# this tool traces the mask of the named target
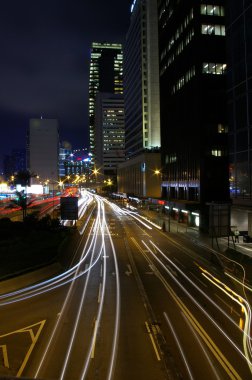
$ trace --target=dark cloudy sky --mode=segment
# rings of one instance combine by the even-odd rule
[[[92,42],[123,42],[130,22],[130,10],[131,0],[11,0],[1,1],[0,15],[0,162],[4,154],[10,153],[12,149],[25,147],[25,137],[30,118],[34,117],[55,118],[59,120],[61,140],[66,140],[72,143],[74,148],[88,146],[88,78],[90,47]]]

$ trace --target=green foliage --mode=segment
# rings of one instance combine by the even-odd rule
[[[22,170],[24,171],[19,171],[15,176],[15,183],[21,184],[23,186],[28,186],[30,183],[30,179],[37,176],[36,175],[35,173],[32,173],[28,170]]]
[[[72,237],[71,230],[67,227],[61,226],[59,220],[50,217],[45,217],[40,220],[35,214],[30,214],[25,217],[24,222],[13,222],[7,218],[0,219],[0,258],[1,262],[0,271],[0,278],[4,278],[42,266],[58,261],[65,257],[65,245]]]
[[[13,203],[18,206],[21,207],[23,214],[23,221],[26,215],[27,209],[27,196],[24,191],[24,190],[19,191],[21,192],[17,191],[16,192],[16,199],[13,199],[12,202]]]

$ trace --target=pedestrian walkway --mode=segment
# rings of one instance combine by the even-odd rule
[[[234,236],[213,238],[209,234],[200,232],[198,228],[188,226],[184,223],[178,223],[176,220],[170,219],[162,213],[151,210],[143,209],[138,209],[139,213],[160,226],[165,233],[183,234],[183,237],[190,239],[194,243],[214,251],[221,260],[225,269],[232,270],[237,262],[236,269],[239,267],[239,272],[242,266],[245,267],[246,275],[246,281],[252,283],[252,243],[247,243],[243,241],[243,237],[239,235],[239,242],[235,242]],[[244,273],[239,273],[236,270],[237,276],[242,277]]]

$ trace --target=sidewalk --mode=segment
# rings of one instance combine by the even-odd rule
[[[139,213],[151,220],[162,228],[165,233],[181,234],[197,245],[201,245],[215,252],[220,257],[224,267],[228,270],[236,273],[237,276],[242,276],[241,269],[241,265],[245,268],[246,274],[246,281],[252,283],[252,243],[245,243],[242,236],[239,237],[239,243],[234,243],[234,237],[224,237],[212,238],[206,233],[202,233],[195,227],[189,227],[183,223],[179,223],[172,219],[169,220],[167,216],[152,210],[138,209]],[[234,265],[233,261],[238,263],[238,265]]]

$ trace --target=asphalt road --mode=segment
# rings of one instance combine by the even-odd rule
[[[71,268],[49,282],[38,281],[37,286],[25,287],[18,293],[6,295],[2,283],[0,341],[0,375],[24,376],[46,380],[61,379],[119,380],[212,379],[251,379],[250,307],[246,300],[242,286],[226,273],[212,252],[172,233],[164,233],[137,215],[127,213],[97,197],[96,207],[87,209],[79,226],[82,239],[76,251],[73,247],[73,258]],[[31,273],[25,282],[34,284],[35,273]]]

